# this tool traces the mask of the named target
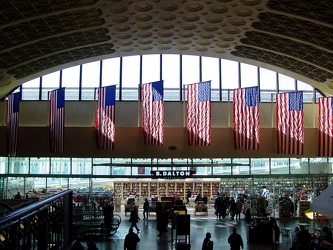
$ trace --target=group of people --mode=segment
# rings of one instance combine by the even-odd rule
[[[332,234],[332,233],[328,227],[327,226],[323,226],[321,235],[317,239],[313,239],[307,229],[302,225],[298,226],[298,224],[293,231],[292,234],[292,246],[289,250],[301,250],[310,249],[323,250],[327,250],[331,248],[333,243]]]
[[[240,234],[238,234],[236,228],[233,228],[233,232],[232,233],[228,238],[228,242],[230,246],[230,250],[239,250],[244,248],[243,240]],[[202,244],[202,250],[213,250],[214,243],[213,242],[211,239],[211,233],[209,232],[207,232]]]
[[[224,219],[227,215],[227,210],[229,213],[232,221],[234,221],[236,216],[236,221],[240,220],[241,214],[243,207],[243,202],[240,197],[235,200],[232,196],[230,199],[224,195],[220,196],[218,196],[215,200],[214,206],[215,212],[217,219]]]

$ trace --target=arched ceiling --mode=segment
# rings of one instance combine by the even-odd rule
[[[100,59],[123,56],[161,53],[170,54],[186,54],[208,56],[239,61],[271,69],[309,83],[326,95],[333,95],[333,1],[277,0],[150,0],[143,1],[126,0],[0,0],[0,99],[23,82],[62,68]]]

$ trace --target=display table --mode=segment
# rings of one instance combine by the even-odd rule
[[[254,224],[249,226],[249,228],[248,241],[252,243],[263,244],[267,244],[272,245],[277,243],[275,242],[279,242],[279,229],[276,225],[276,222],[272,220],[271,221],[269,217],[257,217]]]
[[[194,211],[194,215],[198,215],[195,213],[204,213],[204,215],[208,215],[208,206],[202,201],[198,201],[195,206]]]

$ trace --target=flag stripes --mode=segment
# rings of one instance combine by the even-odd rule
[[[304,123],[303,100],[303,92],[291,92],[289,93],[278,93],[276,96],[276,118],[277,140],[277,152],[280,154],[291,154],[302,155],[304,148]]]
[[[259,116],[259,87],[250,87],[248,88],[234,89],[233,102],[234,126],[234,145],[235,149],[254,150],[259,150],[260,121]]]
[[[114,86],[102,87],[98,89],[98,103],[96,111],[96,122],[95,126],[97,134],[97,145],[98,149],[110,150],[114,150],[115,140],[115,103],[116,89],[116,85],[112,85]]]
[[[318,133],[319,131],[318,138],[318,156],[323,157],[332,157],[333,155],[333,98],[329,97],[325,98],[319,98],[318,103]]]
[[[187,124],[188,144],[189,146],[193,145],[202,146],[210,146],[211,142],[211,81],[207,81],[203,82],[192,84],[187,85]]]
[[[18,138],[19,114],[20,93],[14,93],[8,96],[7,105],[7,119],[6,123],[7,125],[7,150],[8,156],[12,157],[16,157]]]
[[[50,92],[50,136],[51,152],[57,153],[61,153],[64,152],[64,123],[65,101],[64,103],[65,97],[65,88],[61,88]]]
[[[158,81],[157,82],[147,83],[141,85],[141,89],[142,99],[141,97],[142,105],[142,125],[144,140],[144,145],[163,145],[164,141],[164,81]]]

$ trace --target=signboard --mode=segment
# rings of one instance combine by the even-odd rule
[[[173,171],[169,170],[162,170],[160,171],[151,171],[152,177],[152,178],[156,178],[173,179],[180,179],[191,178],[194,172],[193,171],[177,170]]]

